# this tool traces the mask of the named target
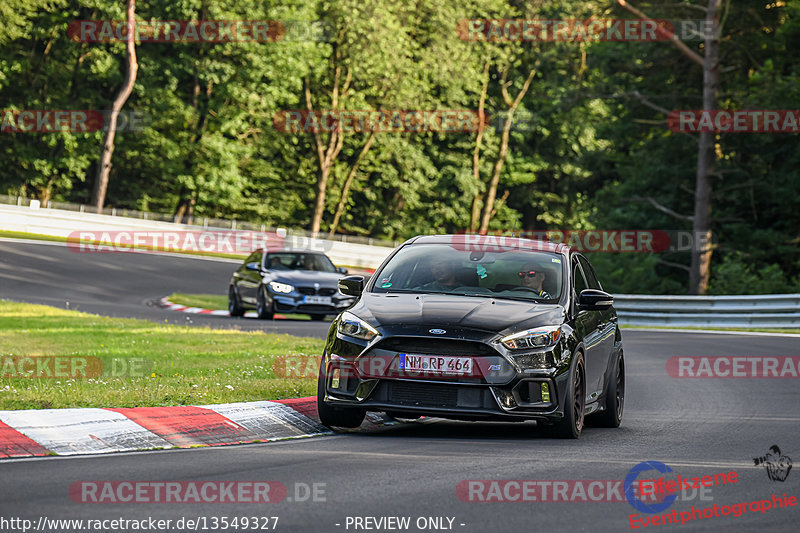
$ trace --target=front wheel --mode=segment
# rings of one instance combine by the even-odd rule
[[[234,317],[238,317],[243,316],[245,311],[240,302],[235,286],[231,285],[229,288],[228,297],[228,309],[230,316]]]
[[[357,408],[335,408],[328,405],[324,402],[326,378],[325,365],[325,358],[323,355],[318,380],[318,385],[317,406],[320,422],[327,427],[355,428],[360,426],[364,419],[366,414],[365,410]]]
[[[258,318],[263,319],[273,319],[274,315],[273,308],[272,304],[267,304],[267,296],[265,287],[262,285],[259,289],[257,299],[257,309]]]
[[[553,436],[560,438],[571,439],[576,439],[580,436],[584,423],[585,395],[585,376],[583,354],[578,351],[568,382],[568,391],[565,402],[564,413],[563,419],[556,423],[552,429]]]
[[[597,414],[592,421],[594,425],[601,427],[615,428],[620,426],[624,407],[625,385],[625,369],[623,353],[620,351],[614,370],[606,386],[604,406],[604,410]]]

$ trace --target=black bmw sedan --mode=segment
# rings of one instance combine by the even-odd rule
[[[335,267],[329,258],[322,253],[307,250],[270,252],[259,250],[252,253],[232,276],[228,292],[228,308],[231,316],[242,316],[247,309],[256,309],[259,318],[270,319],[277,313],[307,313],[313,320],[323,320],[326,315],[339,313],[353,303],[354,297],[342,294],[337,289],[337,283],[347,273],[346,269]]]
[[[339,292],[359,299],[332,322],[323,356],[318,385],[318,411],[323,424],[334,427],[358,427],[368,411],[382,411],[399,418],[416,418],[422,415],[465,420],[534,420],[558,437],[579,438],[586,414],[599,426],[618,427],[622,419],[625,385],[625,369],[621,337],[611,295],[604,292],[587,258],[564,245],[523,239],[464,235],[416,236],[397,248],[368,280],[354,275],[339,280]]]

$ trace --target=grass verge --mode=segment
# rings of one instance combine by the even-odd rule
[[[322,353],[324,340],[258,332],[247,332],[167,325],[142,320],[111,318],[44,306],[0,300],[0,409],[88,407],[120,407],[190,405],[303,397],[316,394],[316,374],[313,370],[314,360]],[[23,356],[68,356],[95,361],[99,358],[104,364],[102,374],[94,377],[71,377],[25,378],[19,377],[20,361]],[[301,372],[289,372],[297,378],[287,377],[282,362],[287,359],[304,361]]]

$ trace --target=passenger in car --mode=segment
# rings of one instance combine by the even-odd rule
[[[540,298],[551,299],[552,297],[548,292],[543,289],[543,284],[546,278],[545,270],[541,265],[534,263],[527,263],[518,274],[521,282],[521,286],[532,289]]]
[[[279,257],[272,257],[269,262],[268,268],[272,270],[286,270],[287,268],[281,261]]]
[[[453,290],[463,285],[456,277],[456,261],[452,259],[439,257],[434,259],[431,263],[431,272],[434,279],[432,282],[425,284],[420,287],[422,290],[433,291],[442,291],[447,292]]]

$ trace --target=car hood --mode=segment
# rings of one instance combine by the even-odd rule
[[[293,285],[312,285],[315,283],[319,283],[321,287],[331,287],[336,288],[338,285],[338,280],[344,277],[342,273],[337,273],[314,271],[289,270],[289,271],[276,270],[271,272],[265,277],[270,280]]]
[[[456,328],[460,330],[477,330],[485,332],[499,333],[549,325],[558,325],[564,322],[565,311],[562,306],[555,304],[547,305],[521,301],[478,297],[456,296],[437,294],[419,294],[365,293],[359,301],[350,311],[373,325],[400,333],[398,329],[405,330],[409,333],[434,328]]]

